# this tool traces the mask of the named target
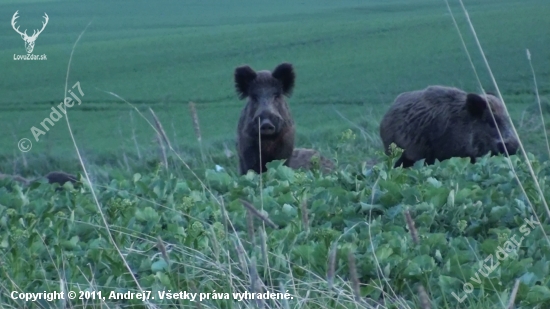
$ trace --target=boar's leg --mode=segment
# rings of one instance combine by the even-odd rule
[[[240,173],[241,175],[245,175],[249,170],[252,170],[259,174],[260,172],[260,164],[257,151],[247,151],[249,152],[245,152],[244,157],[243,157],[239,159],[240,163]]]
[[[435,156],[432,154],[428,154],[430,155],[426,156],[425,161],[425,165],[431,165],[435,164]]]
[[[403,152],[401,156],[396,162],[394,166],[394,168],[396,168],[402,165],[403,168],[407,168],[413,166],[415,162],[407,158],[405,152]]]

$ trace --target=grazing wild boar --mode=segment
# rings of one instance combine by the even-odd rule
[[[76,176],[62,172],[58,171],[54,171],[47,174],[45,177],[48,181],[51,184],[56,183],[62,186],[67,182],[71,182],[73,185],[78,181],[76,177]]]
[[[304,148],[296,148],[293,152],[290,162],[288,166],[293,169],[298,169],[302,168],[307,169],[312,169],[312,160],[315,156],[319,158],[319,164],[320,170],[324,173],[328,173],[332,172],[335,168],[335,164],[330,160],[324,157],[318,152],[316,150]]]
[[[290,96],[294,87],[295,77],[293,66],[289,63],[281,63],[272,71],[255,71],[247,65],[236,68],[234,74],[236,91],[240,99],[247,98],[247,102],[241,113],[237,130],[237,150],[239,158],[239,171],[242,176],[250,170],[260,173],[266,171],[266,163],[276,160],[286,159],[285,165],[288,165],[294,149],[295,130],[294,123],[290,110],[285,98]],[[260,158],[260,147],[261,149],[261,161]]]
[[[430,86],[425,89],[400,94],[383,118],[380,125],[380,135],[387,154],[390,144],[394,143],[405,151],[395,164],[395,166],[411,167],[418,160],[425,159],[426,164],[433,164],[436,158],[440,161],[454,157],[470,157],[472,163],[476,163],[476,158],[490,153],[494,155],[505,154],[505,146],[510,156],[517,152],[519,144],[518,139],[514,133],[502,102],[493,95],[487,94],[487,102],[481,94],[467,93],[457,88],[442,86]],[[502,139],[498,136],[497,125],[502,135]],[[494,116],[494,121],[490,109]]]
[[[71,182],[74,186],[78,181],[76,176],[59,171],[55,171],[47,174],[43,178],[47,179],[49,184],[53,184],[56,183],[62,186],[67,182]],[[28,179],[18,175],[12,175],[4,174],[0,173],[0,180],[7,179],[5,178],[11,179],[17,182],[19,182],[26,186],[30,185],[33,182],[42,179],[42,177],[35,178],[31,179]],[[60,187],[55,190],[59,192],[62,188]]]

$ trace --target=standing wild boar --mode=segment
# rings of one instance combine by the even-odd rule
[[[440,161],[454,157],[470,157],[472,163],[475,163],[476,158],[490,153],[494,155],[505,152],[505,146],[510,156],[518,151],[519,142],[513,131],[503,103],[493,95],[487,94],[487,102],[482,94],[468,93],[456,88],[443,86],[430,86],[425,89],[400,94],[382,120],[380,126],[380,135],[387,154],[391,142],[405,150],[394,166],[410,167],[418,160],[425,159],[426,164],[433,164],[436,158]],[[502,136],[502,140],[499,136],[497,124]],[[493,119],[489,106],[494,116]]]
[[[242,176],[251,169],[257,173],[265,172],[267,163],[274,160],[286,159],[285,165],[288,166],[294,147],[295,130],[294,123],[285,96],[290,97],[294,86],[295,76],[293,66],[289,63],[281,63],[272,71],[260,71],[256,72],[250,67],[246,65],[235,69],[234,76],[236,91],[240,99],[247,99],[247,103],[242,112],[238,123],[237,136],[237,150],[239,158],[239,171]]]
[[[301,148],[294,149],[289,165],[288,166],[293,169],[298,169],[302,168],[307,169],[312,169],[313,166],[312,163],[314,157],[317,157],[319,161],[319,166],[320,170],[324,173],[328,173],[332,172],[335,168],[335,164],[330,160],[319,154],[320,153],[313,149]]]

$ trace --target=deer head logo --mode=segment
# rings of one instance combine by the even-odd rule
[[[16,14],[18,14],[18,11],[16,11],[12,18],[12,19],[11,23],[13,28],[17,33],[21,35],[22,38],[25,42],[25,46],[27,53],[31,54],[33,50],[35,45],[35,41],[41,32],[43,31],[47,24],[49,19],[48,15],[45,12],[45,22],[42,22],[43,25],[41,29],[37,32],[37,30],[33,30],[33,35],[29,36],[26,33],[27,29],[22,33],[23,32],[19,31],[19,27],[18,25],[16,29],[16,19],[20,17]]]

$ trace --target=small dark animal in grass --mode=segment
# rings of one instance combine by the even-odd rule
[[[272,71],[255,71],[247,65],[236,68],[234,74],[236,91],[240,99],[247,99],[247,103],[241,113],[237,130],[237,150],[239,158],[239,174],[244,175],[251,169],[257,173],[266,171],[266,163],[276,160],[286,159],[285,165],[289,165],[294,147],[295,131],[294,122],[285,98],[290,96],[294,87],[295,77],[293,66],[289,63],[281,63]]]
[[[73,175],[64,172],[56,171],[55,172],[51,172],[44,176],[45,179],[47,179],[49,184],[58,183],[61,187],[67,182],[71,182],[74,186],[78,181],[77,177]],[[0,173],[0,180],[7,178],[9,178],[13,180],[21,183],[27,186],[33,182],[40,179],[42,177],[32,179],[28,179],[17,175],[9,175]],[[57,191],[61,190],[61,188],[56,188]]]
[[[395,166],[411,167],[418,160],[425,159],[425,164],[433,164],[437,158],[440,162],[453,157],[470,157],[472,163],[476,163],[476,158],[490,153],[494,155],[505,154],[505,147],[510,155],[516,154],[519,146],[518,139],[514,133],[502,102],[496,96],[487,94],[487,101],[482,94],[468,93],[456,88],[443,86],[430,86],[425,89],[400,94],[381,121],[380,128],[380,135],[387,154],[389,154],[389,146],[394,143],[405,151],[395,164]],[[502,135],[502,140],[497,130],[497,125]],[[494,121],[490,109],[494,116]]]
[[[301,148],[296,148],[293,152],[290,162],[288,166],[293,169],[298,169],[303,168],[309,170],[313,168],[313,162],[314,157],[318,158],[319,166],[320,170],[324,173],[328,173],[332,172],[335,168],[335,164],[330,160],[323,156],[317,151],[313,149]]]
[[[59,184],[59,187],[55,189],[57,190],[55,191],[61,191],[63,186],[66,182],[70,182],[75,186],[79,183],[77,177],[74,175],[59,171],[55,171],[47,174],[45,177],[48,181],[49,184],[53,184],[55,183]]]
[[[67,182],[71,182],[73,185],[78,181],[75,175],[68,174],[64,172],[56,171],[55,172],[51,172],[46,175],[45,178],[49,180],[47,181],[51,184],[56,183],[62,186]]]

